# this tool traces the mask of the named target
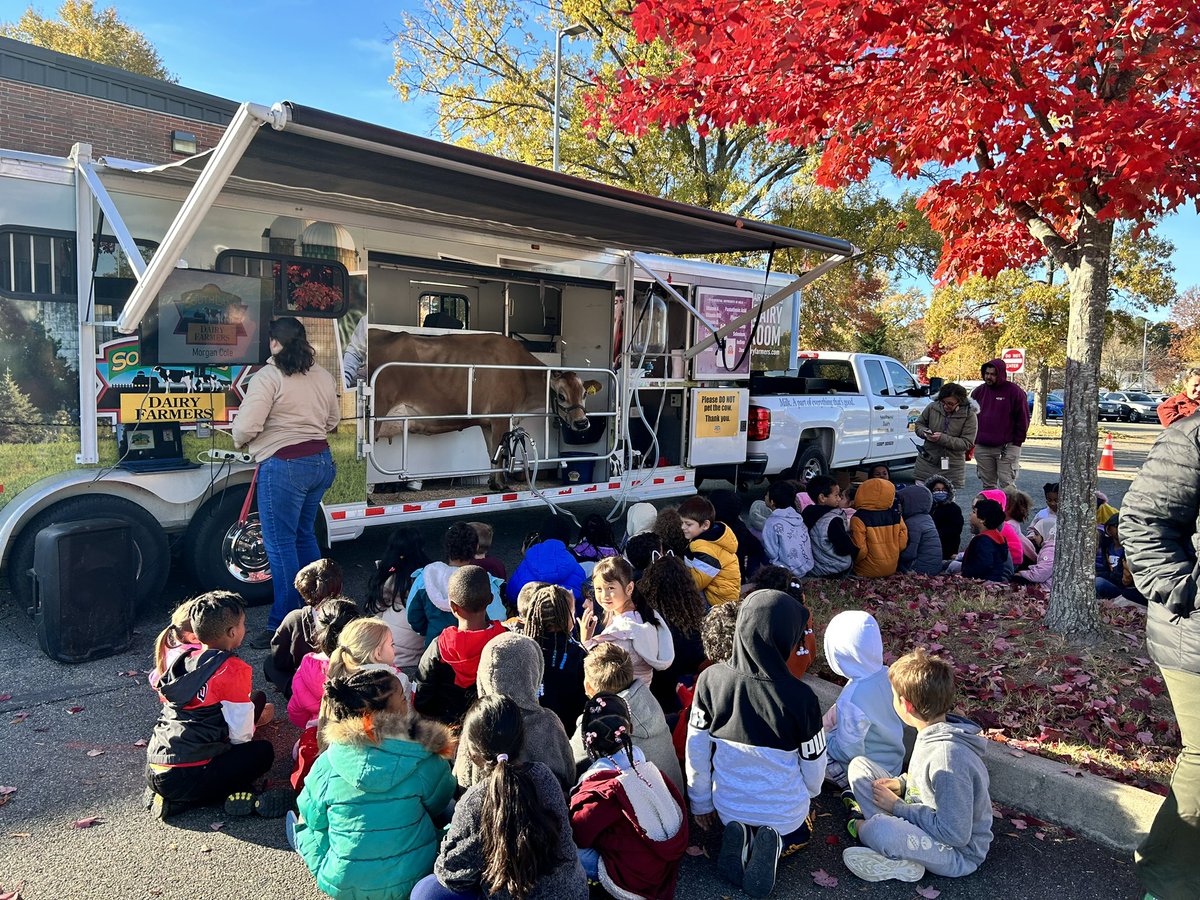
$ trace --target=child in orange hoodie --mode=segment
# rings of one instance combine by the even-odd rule
[[[853,562],[853,574],[863,577],[884,577],[894,574],[897,570],[900,552],[907,546],[907,529],[900,512],[895,503],[896,495],[895,486],[892,482],[879,478],[870,478],[862,483],[855,494],[855,512],[849,523],[850,539],[859,551]]]
[[[506,631],[502,624],[491,620],[486,609],[492,598],[491,582],[486,571],[476,565],[463,565],[450,576],[448,587],[449,606],[457,621],[457,625],[446,627],[427,648],[418,667],[414,705],[419,713],[447,724],[454,724],[460,721],[476,698],[476,682],[481,654],[488,642]]]

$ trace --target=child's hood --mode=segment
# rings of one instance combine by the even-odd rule
[[[978,756],[983,757],[987,743],[981,732],[981,727],[965,719],[956,719],[931,725],[919,732],[917,741],[929,744],[944,743],[950,742],[968,748]]]
[[[933,502],[932,494],[924,484],[915,484],[906,488],[899,493],[899,499],[902,515],[905,519],[917,515],[931,513]]]
[[[638,621],[626,615],[615,615],[606,626],[602,634],[630,642],[633,650],[637,652],[648,665],[657,670],[666,669],[674,658],[674,647],[673,638],[661,614],[657,614],[658,625]]]
[[[994,501],[998,503],[1002,510],[1006,510],[1007,502],[1007,496],[1004,491],[996,489],[989,489],[980,492],[980,496]]]
[[[626,532],[627,538],[643,532],[652,531],[657,517],[658,511],[652,504],[645,502],[635,504],[628,509],[626,523]]]
[[[889,510],[894,504],[896,496],[895,485],[890,481],[879,478],[871,478],[863,482],[859,487],[855,495],[854,505],[856,509],[869,510]]]
[[[841,676],[850,679],[859,679],[867,677],[879,671],[883,664],[883,650],[880,629],[872,615],[863,611],[849,610],[839,613],[831,619],[825,631],[824,642],[825,655],[832,669]]]
[[[761,533],[767,519],[770,515],[772,511],[765,501],[761,500],[756,500],[751,505],[748,516],[748,523],[750,528],[754,531]]]
[[[519,707],[526,709],[539,709],[538,695],[542,683],[544,670],[544,658],[539,644],[529,637],[509,632],[496,637],[487,643],[480,656],[477,686],[479,698],[494,695],[509,698]]]
[[[841,509],[837,507],[831,507],[818,504],[814,504],[804,509],[801,513],[804,524],[810,529],[822,518],[830,514],[841,514]]]
[[[698,536],[695,540],[712,542],[722,549],[732,554],[736,554],[738,550],[738,540],[732,528],[721,522],[714,522],[709,528]]]
[[[452,627],[444,629],[436,641],[442,661],[456,671],[456,684],[461,676],[467,676],[469,680],[459,686],[466,687],[475,681],[483,650],[489,642],[502,634],[504,630],[502,625],[492,622],[487,629],[473,631]]]
[[[325,723],[322,736],[328,746],[329,764],[338,776],[365,793],[385,793],[407,778],[428,756],[441,753],[448,746],[449,732],[443,725],[420,717],[411,712],[397,713],[383,712],[371,717],[369,730],[366,718],[354,717]]]
[[[454,566],[441,562],[434,562],[425,566],[419,576],[427,596],[433,605],[444,612],[450,612],[448,592],[448,585],[450,578],[456,570]]]
[[[226,651],[209,648],[198,653],[184,654],[177,656],[163,675],[158,685],[158,691],[169,704],[185,705],[194,699],[207,682],[226,661],[233,655]]]
[[[934,491],[934,485],[939,485],[939,490],[944,490],[948,495],[946,502],[953,502],[955,495],[953,486],[945,476],[939,475],[935,475],[925,479],[924,486],[932,492]]]
[[[771,518],[778,522],[781,520],[786,520],[794,527],[805,527],[803,516],[800,510],[792,507],[773,510]]]
[[[565,584],[573,577],[578,577],[582,571],[578,561],[561,540],[549,539],[530,547],[526,553],[522,564],[528,576],[534,576],[531,580],[543,581],[552,584]]]

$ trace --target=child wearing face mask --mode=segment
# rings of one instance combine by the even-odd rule
[[[925,486],[932,492],[933,506],[930,513],[942,542],[942,555],[944,560],[951,560],[957,555],[960,547],[965,520],[961,508],[955,503],[953,486],[945,476],[935,475],[925,480]]]

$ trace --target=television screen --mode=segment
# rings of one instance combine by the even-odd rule
[[[190,366],[262,365],[269,358],[268,329],[275,289],[270,279],[212,272],[204,270],[176,269],[169,276],[140,329],[143,363]]]

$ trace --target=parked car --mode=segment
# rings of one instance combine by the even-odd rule
[[[1102,421],[1106,420],[1117,421],[1123,418],[1123,408],[1121,404],[1105,399],[1106,394],[1102,393],[1099,402],[1099,419]]]
[[[1137,391],[1119,391],[1108,393],[1105,397],[1106,401],[1119,405],[1121,409],[1120,418],[1132,422],[1157,419],[1158,400],[1143,392]]]
[[[1063,417],[1064,405],[1064,400],[1062,392],[1048,392],[1045,403],[1047,419],[1060,419]],[[1034,395],[1031,391],[1027,396],[1030,415],[1032,416],[1034,408]]]

